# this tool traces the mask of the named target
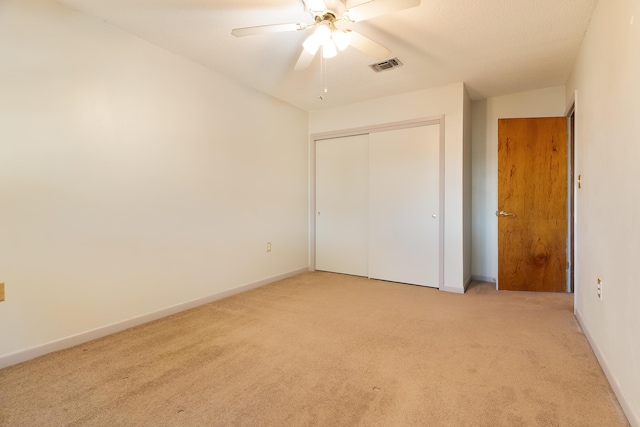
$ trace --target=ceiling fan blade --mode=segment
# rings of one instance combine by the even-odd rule
[[[309,11],[314,12],[312,13],[320,14],[328,10],[324,1],[322,0],[303,0],[304,3]]]
[[[351,37],[351,41],[350,46],[354,47],[367,55],[378,60],[382,60],[386,58],[390,55],[391,51],[385,47],[364,36],[359,33],[350,30]]]
[[[241,37],[262,34],[302,30],[307,28],[306,24],[298,23],[287,23],[285,24],[278,24],[257,26],[240,28],[233,29],[231,33],[237,37]]]
[[[303,49],[301,54],[294,68],[294,71],[301,71],[308,68],[312,62],[316,55],[314,52],[314,54],[310,53],[305,49]]]
[[[353,22],[357,22],[362,21],[386,14],[420,5],[421,1],[419,0],[372,0],[353,7],[345,11],[343,15],[343,19]]]

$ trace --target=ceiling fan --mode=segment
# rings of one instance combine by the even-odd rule
[[[343,50],[351,46],[378,60],[383,60],[391,53],[389,49],[358,33],[349,29],[338,29],[335,24],[339,22],[352,23],[359,22],[393,12],[417,6],[420,4],[420,0],[371,0],[347,9],[345,0],[302,0],[314,19],[314,23],[288,23],[256,26],[232,29],[232,34],[238,37],[277,32],[298,31],[315,28],[314,32],[304,41],[302,52],[294,68],[297,71],[305,69],[311,64],[318,51],[322,48],[322,56],[326,59],[337,55],[337,50]]]

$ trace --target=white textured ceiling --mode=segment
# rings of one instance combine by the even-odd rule
[[[350,47],[325,63],[328,92],[322,101],[318,99],[322,89],[320,59],[316,58],[307,70],[294,72],[293,68],[301,51],[301,44],[311,30],[269,34],[238,38],[231,35],[232,28],[290,22],[313,22],[300,0],[55,0],[77,10],[96,17],[145,40],[203,65],[235,80],[309,111],[458,82],[465,81],[473,100],[526,90],[565,84],[597,0],[422,0],[420,6],[358,23],[338,26],[355,30],[390,49],[392,57],[398,57],[405,66],[376,74],[367,66],[377,61]],[[355,6],[365,0],[347,0],[347,6]]]

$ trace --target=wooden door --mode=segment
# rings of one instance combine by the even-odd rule
[[[566,292],[567,244],[567,130],[565,117],[518,119],[499,119],[498,127],[498,289],[507,290]]]
[[[440,125],[431,125],[381,132],[371,133],[369,142],[369,277],[379,279],[432,287],[439,287],[439,220],[439,167]]]
[[[363,135],[352,136],[316,141],[316,269],[326,271],[363,276],[368,275],[368,135]]]

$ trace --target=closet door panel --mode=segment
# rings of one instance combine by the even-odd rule
[[[379,279],[433,287],[439,287],[439,201],[439,162],[440,131],[438,124],[369,134],[369,277]]]
[[[326,271],[363,276],[367,276],[368,266],[367,258],[368,252],[368,135],[359,135],[316,141],[316,269]]]

